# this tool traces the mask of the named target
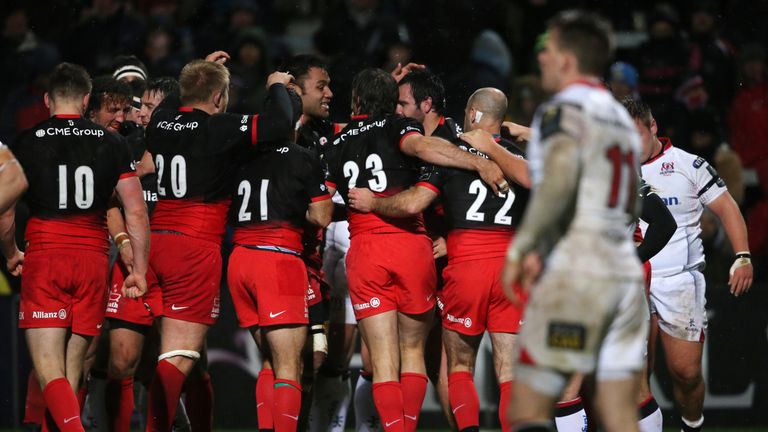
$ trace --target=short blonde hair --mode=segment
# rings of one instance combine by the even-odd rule
[[[227,68],[219,63],[202,60],[196,60],[187,64],[182,70],[179,79],[181,101],[185,104],[196,102],[206,102],[217,92],[222,92],[228,89],[230,81],[230,74]]]

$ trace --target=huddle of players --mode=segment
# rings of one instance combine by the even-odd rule
[[[151,247],[143,196],[126,141],[80,118],[90,91],[90,80],[82,68],[64,63],[55,70],[47,98],[53,118],[25,133],[13,147],[29,178],[28,200],[33,216],[28,227],[26,257],[14,245],[12,211],[4,214],[0,240],[10,269],[17,274],[24,268],[20,325],[25,330],[49,415],[60,430],[82,430],[76,393],[89,337],[99,334],[103,313],[107,245],[103,217],[115,190],[125,231],[109,230],[117,247],[132,254],[120,291],[113,286],[117,322],[134,314],[160,318],[160,354],[149,394],[148,430],[169,430],[184,383],[199,358],[207,331],[219,314],[220,247],[227,221],[236,229],[227,278],[241,326],[251,330],[264,355],[267,373],[258,377],[273,383],[256,394],[261,429],[296,430],[301,408],[301,352],[307,339],[308,295],[306,224],[324,228],[332,219],[331,195],[337,190],[347,205],[351,245],[346,259],[349,294],[362,337],[370,353],[374,401],[384,430],[415,430],[427,385],[424,349],[438,299],[432,247],[421,213],[439,196],[447,227],[448,263],[441,292],[443,336],[448,362],[448,396],[459,430],[478,430],[479,404],[472,377],[480,337],[486,329],[491,333],[501,390],[500,419],[508,430],[504,410],[511,396],[514,335],[522,322],[522,304],[508,301],[502,291],[501,276],[510,240],[515,254],[529,253],[534,242],[527,229],[524,246],[515,246],[514,233],[522,214],[529,184],[528,167],[519,150],[499,137],[507,100],[497,89],[479,89],[467,103],[465,133],[453,143],[424,133],[424,124],[395,114],[400,96],[396,79],[382,70],[361,71],[353,82],[351,122],[340,131],[320,118],[303,118],[302,96],[306,91],[289,74],[277,72],[268,77],[269,98],[263,115],[227,114],[229,76],[224,52],[188,64],[180,74],[180,93],[167,95],[149,121],[144,139],[156,172],[158,202],[151,218]],[[523,389],[515,394],[513,419],[526,430],[547,430],[519,413],[538,412],[519,400],[524,393],[532,401],[538,391],[550,397],[564,386],[556,374],[540,371],[532,358],[542,356],[543,364],[557,357],[539,349],[529,335],[517,359],[523,366]],[[533,148],[553,134],[578,134],[579,111],[563,106],[544,114],[535,127]],[[613,219],[626,219],[634,193],[611,192]],[[296,123],[314,124],[317,147],[308,149],[296,144]],[[555,326],[555,343],[585,343],[573,327]],[[559,31],[583,32],[583,16],[560,17]],[[566,372],[593,372],[596,362],[575,356]],[[414,98],[422,113],[439,110],[440,102],[430,98]],[[540,155],[534,155],[534,183],[542,184]],[[633,372],[641,363],[629,358],[618,366]],[[632,315],[632,333],[642,336],[643,328]],[[631,187],[633,170],[619,179]],[[554,311],[539,304],[542,320]],[[590,338],[587,357],[598,343]],[[330,96],[319,99],[326,112]],[[78,250],[62,258],[62,248]]]

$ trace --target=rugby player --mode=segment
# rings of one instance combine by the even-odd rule
[[[349,290],[363,339],[370,351],[373,370],[373,397],[385,431],[415,431],[427,384],[424,363],[424,343],[434,314],[435,276],[431,241],[426,237],[421,217],[393,219],[349,211],[351,243],[347,259]],[[389,195],[407,188],[415,183],[418,172],[417,158],[429,162],[478,171],[485,182],[496,192],[510,187],[495,163],[462,151],[442,138],[425,137],[420,124],[413,120],[394,115],[398,98],[397,84],[390,74],[378,69],[367,69],[357,74],[353,82],[352,103],[353,119],[334,140],[326,155],[328,162],[328,183],[331,194],[338,188],[345,202],[350,189],[362,184],[378,193]]]
[[[648,106],[641,102],[624,98],[623,103],[631,115],[642,140],[642,175],[658,192],[677,222],[677,228],[672,238],[659,254],[651,258],[652,276],[650,288],[650,300],[652,316],[650,339],[652,344],[659,336],[673,383],[674,396],[682,415],[683,428],[685,432],[701,430],[704,421],[703,412],[705,385],[702,373],[702,356],[707,320],[705,306],[705,281],[701,271],[705,263],[700,234],[700,219],[705,207],[711,209],[720,220],[736,254],[730,273],[730,293],[737,297],[747,292],[751,288],[753,274],[746,227],[742,214],[716,171],[705,159],[676,148],[668,138],[657,137],[658,127]]]
[[[131,164],[130,152],[127,143],[117,135],[98,125],[81,117],[90,98],[91,79],[82,67],[63,62],[54,69],[45,101],[53,117],[23,134],[13,146],[19,161],[24,164],[31,180],[26,199],[32,211],[25,237],[28,243],[25,256],[16,247],[13,231],[13,212],[6,212],[0,222],[0,245],[10,271],[17,275],[23,272],[19,327],[24,328],[34,366],[48,410],[47,421],[53,421],[46,428],[57,427],[63,431],[81,431],[80,406],[75,394],[81,385],[84,357],[91,339],[100,333],[106,300],[104,286],[108,270],[108,243],[105,216],[108,201],[116,193],[125,208],[127,232],[134,258],[132,271],[123,284],[122,294],[131,298],[141,297],[146,291],[147,258],[149,247],[148,221],[140,183]]]
[[[635,218],[637,164],[640,142],[629,116],[599,81],[612,53],[612,33],[607,22],[592,14],[578,11],[564,11],[550,21],[544,48],[538,55],[543,88],[557,94],[537,110],[529,151],[533,194],[521,226],[509,251],[502,283],[514,301],[521,302],[531,285],[535,286],[527,305],[516,351],[516,381],[509,412],[512,429],[518,431],[550,431],[554,407],[570,376],[577,374],[594,374],[597,384],[596,402],[603,427],[609,431],[637,431],[636,390],[642,365],[647,324],[642,283],[642,268],[626,225]]]

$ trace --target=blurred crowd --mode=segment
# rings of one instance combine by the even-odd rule
[[[606,82],[617,95],[639,97],[651,106],[662,135],[669,136],[675,145],[702,156],[718,169],[747,218],[757,280],[765,280],[764,265],[768,259],[768,103],[766,72],[768,29],[761,20],[768,15],[768,2],[745,0],[693,0],[630,2],[603,0],[70,0],[9,0],[1,5],[0,66],[3,72],[0,87],[0,141],[11,142],[18,133],[49,116],[42,100],[48,72],[62,60],[83,64],[94,76],[114,71],[117,56],[134,55],[142,61],[151,77],[176,76],[185,63],[219,49],[230,51],[233,89],[230,111],[247,113],[258,112],[263,102],[265,77],[293,53],[314,52],[329,60],[333,94],[331,120],[345,121],[349,114],[351,76],[365,66],[378,66],[390,71],[397,63],[420,62],[441,76],[448,92],[448,114],[461,122],[463,103],[475,89],[491,85],[509,94],[511,120],[528,125],[538,104],[547,97],[538,86],[535,57],[537,40],[550,16],[570,6],[594,9],[609,17],[618,32],[618,60],[606,74]],[[707,254],[725,254],[722,229],[704,221]]]

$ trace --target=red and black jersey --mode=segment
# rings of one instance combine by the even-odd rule
[[[333,139],[334,135],[338,134],[342,129],[341,124],[322,119],[316,119],[312,118],[303,124],[298,130],[296,143],[301,146],[313,152],[320,160],[324,160],[326,151]]]
[[[504,255],[512,234],[522,219],[529,193],[528,189],[513,183],[509,192],[503,196],[496,196],[476,172],[461,169],[430,166],[425,169],[417,185],[430,188],[441,196],[449,231],[448,244],[450,259],[476,259],[493,256]],[[497,137],[498,142],[510,152],[523,159],[524,153],[509,141]],[[462,141],[455,143],[462,149],[484,157],[486,156]]]
[[[307,150],[293,143],[286,142],[281,144],[273,143],[254,149],[250,161],[240,167],[237,171],[235,188],[229,215],[230,224],[235,228],[234,239],[235,244],[258,246],[273,246],[287,249],[299,254],[303,251],[302,238],[307,209],[310,203],[331,198],[324,183],[324,172],[318,159]]]
[[[135,169],[141,161],[146,150],[145,129],[141,126],[131,121],[126,121],[120,124],[119,132],[126,140],[129,146],[134,166]],[[148,212],[151,215],[158,200],[157,191],[157,173],[149,173],[140,178],[146,204],[147,204]]]
[[[411,134],[423,135],[422,125],[413,119],[392,115],[372,119],[365,116],[355,116],[349,124],[335,137],[331,147],[326,154],[328,169],[328,184],[338,190],[346,202],[348,198],[349,189],[353,187],[366,187],[381,196],[389,196],[408,188],[418,180],[420,161],[401,152],[400,147],[405,137]],[[381,233],[402,232],[424,232],[422,217],[406,218],[387,218],[371,213],[361,213],[350,210],[349,217],[351,236],[368,231]]]
[[[433,132],[431,136],[439,137],[449,141],[454,142],[459,139],[459,137],[463,131],[461,127],[450,117],[441,116],[438,125]]]
[[[179,103],[176,95],[169,95],[153,114],[146,135],[147,148],[154,157],[158,185],[157,190],[158,202],[151,219],[151,230],[168,230],[219,243],[223,239],[233,178],[232,174],[247,155],[247,149],[259,142],[270,141],[286,137],[291,128],[291,114],[290,101],[283,85],[275,84],[270,87],[269,103],[263,115],[244,115],[225,113],[211,115],[203,111],[186,107],[170,108]]]
[[[29,244],[28,249],[68,246],[101,251],[107,251],[109,247],[105,213],[116,184],[120,179],[135,176],[129,146],[123,138],[78,115],[57,115],[22,133],[11,148],[24,169],[30,185],[24,199],[30,207],[30,216],[25,237]]]

